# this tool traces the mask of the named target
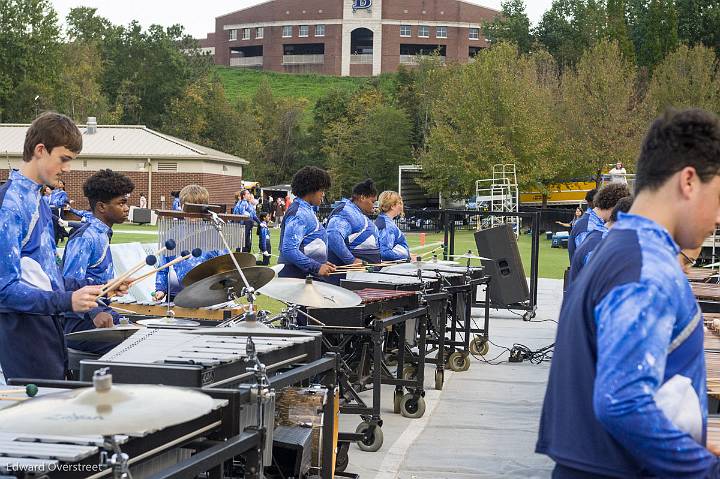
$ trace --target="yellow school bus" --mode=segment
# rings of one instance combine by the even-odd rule
[[[547,205],[554,205],[558,206],[565,205],[577,205],[583,203],[587,192],[597,187],[595,181],[589,181],[585,182],[567,182],[548,186],[549,192],[547,199]],[[538,192],[520,192],[520,204],[530,206],[541,206],[543,201],[543,195]]]

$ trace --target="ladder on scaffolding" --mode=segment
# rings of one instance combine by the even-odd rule
[[[519,212],[519,191],[515,164],[495,164],[492,170],[492,178],[476,180],[476,209],[481,210],[486,210],[498,212]],[[520,233],[521,223],[520,218],[512,216],[502,217],[491,216],[487,217],[478,216],[477,226],[478,230],[490,228],[504,224],[511,224],[517,237]]]

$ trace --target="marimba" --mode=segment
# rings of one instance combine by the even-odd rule
[[[710,277],[719,273],[715,270],[706,268],[690,268],[686,273],[687,277],[690,282],[698,282],[703,283],[709,281]]]
[[[179,318],[191,319],[203,321],[219,322],[242,315],[246,312],[244,308],[236,303],[230,302],[208,307],[200,308],[182,308],[171,303],[169,310],[167,303],[160,301],[140,302],[136,301],[128,302],[123,302],[122,298],[111,303],[111,307],[121,314],[133,316],[162,317],[168,315],[168,310],[172,311],[172,316]]]

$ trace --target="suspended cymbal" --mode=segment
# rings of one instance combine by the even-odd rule
[[[234,270],[235,266],[231,258],[230,254],[225,254],[211,259],[200,264],[191,269],[185,276],[182,282],[183,286],[187,287],[196,282],[219,273],[223,273],[229,271]],[[233,255],[241,268],[256,266],[256,261],[255,256],[249,253],[235,252]]]
[[[361,298],[356,293],[340,287],[326,283],[304,279],[290,278],[277,278],[257,291],[270,297],[287,303],[316,308],[343,308],[356,306],[361,303]]]
[[[140,329],[144,329],[144,326],[132,325],[119,325],[109,328],[99,328],[65,334],[68,340],[79,341],[91,341],[107,343],[119,343],[131,336]]]
[[[174,299],[175,305],[187,308],[194,308],[205,307],[222,303],[228,301],[231,292],[236,295],[240,294],[245,285],[238,271],[234,270],[221,273],[219,273],[196,282],[182,290]],[[276,274],[271,268],[260,266],[241,268],[250,286],[257,289],[272,281]]]
[[[69,435],[144,435],[174,425],[187,422],[210,412],[213,407],[213,399],[207,395],[193,390],[153,385],[111,385],[107,391],[99,391],[92,387],[39,396],[0,410],[0,432],[10,432],[30,434]]]

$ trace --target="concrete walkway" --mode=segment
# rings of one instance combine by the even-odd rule
[[[384,443],[379,452],[366,453],[351,444],[348,471],[359,474],[362,479],[400,479],[535,478],[548,478],[553,465],[549,458],[534,454],[539,419],[550,363],[546,361],[539,365],[528,363],[508,363],[506,352],[497,361],[506,360],[497,366],[473,358],[469,371],[454,373],[446,370],[444,389],[440,392],[433,389],[433,368],[426,366],[427,409],[423,418],[412,420],[392,413],[393,386],[383,386],[382,406]],[[538,322],[523,322],[520,317],[506,311],[494,311],[490,325],[490,338],[496,345],[511,347],[513,343],[521,343],[534,350],[554,342],[556,324],[550,321]],[[562,297],[562,281],[540,279],[536,321],[551,319],[557,321]],[[353,431],[360,421],[358,416],[341,415],[341,431]],[[485,358],[491,359],[499,355],[503,350],[493,345]],[[371,392],[364,392],[363,397],[369,397]]]

